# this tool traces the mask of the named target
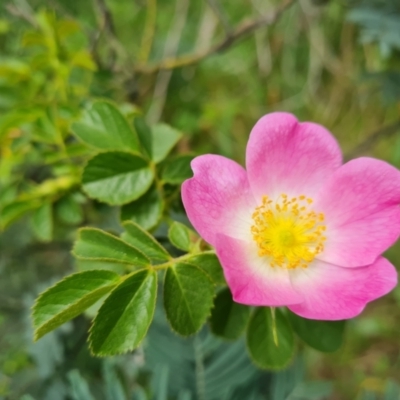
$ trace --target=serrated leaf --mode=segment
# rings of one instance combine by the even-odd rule
[[[210,312],[214,294],[214,290],[213,285],[209,277],[200,269],[192,265],[184,263],[177,263],[167,269],[164,284],[164,306],[167,318],[174,331],[184,336],[188,336],[197,332],[205,322]]]
[[[273,319],[271,309],[267,307],[257,307],[251,317],[247,330],[247,345],[250,356],[254,363],[258,366],[265,369],[281,369],[288,365],[292,358],[295,350],[294,339],[292,329],[285,316],[279,309],[275,309],[275,323]]]
[[[163,160],[182,137],[182,133],[168,125],[163,123],[155,125],[151,127],[152,140],[151,157],[154,162],[158,163]]]
[[[121,152],[105,152],[97,155],[90,159],[84,170],[82,177],[82,182],[83,188],[89,197],[93,198],[112,205],[120,205],[128,203],[139,198],[149,189],[154,178],[153,171],[147,161],[140,156],[129,153]]]
[[[199,254],[195,254],[192,256],[186,259],[186,262],[195,265],[200,268],[210,276],[215,285],[226,285],[226,283],[221,265],[215,253],[213,252],[204,252]]]
[[[150,260],[139,250],[120,239],[104,231],[94,228],[83,228],[78,231],[78,237],[74,245],[72,253],[78,258],[87,260],[100,261],[107,261],[138,266],[146,266],[150,264]]]
[[[117,108],[112,104],[106,101],[96,101],[88,109],[84,111],[79,121],[75,122],[71,128],[74,134],[85,143],[100,150],[104,150],[139,151],[139,142],[136,134],[125,118]]]
[[[164,247],[150,234],[137,224],[131,221],[123,222],[123,225],[125,232],[121,236],[122,239],[136,248],[140,250],[153,261],[167,261],[171,259],[170,255],[168,253]]]
[[[214,306],[211,313],[210,324],[212,332],[218,336],[231,340],[239,338],[246,328],[250,315],[250,307],[234,302],[229,288],[223,288],[217,295],[214,301]]]
[[[33,308],[33,323],[35,330],[35,341],[39,338],[80,314],[97,301],[114,287],[121,277],[113,272],[104,270],[92,270],[77,273],[67,277],[42,293],[37,299]]]
[[[166,183],[178,185],[182,183],[185,180],[193,176],[193,173],[190,164],[195,156],[193,155],[182,155],[174,158],[165,162],[162,172],[161,177],[162,181]]]
[[[152,186],[145,194],[138,199],[121,207],[121,212],[120,217],[121,221],[131,220],[145,229],[152,229],[157,225],[161,218],[164,205],[163,206],[163,201],[156,187]]]
[[[175,221],[170,227],[168,233],[168,237],[171,243],[177,248],[188,252],[191,248],[193,242],[198,238],[196,234],[191,230],[183,224]]]
[[[93,354],[101,356],[113,355],[123,353],[135,349],[140,343],[146,334],[154,314],[157,289],[157,276],[156,272],[148,270],[141,270],[130,276],[117,286],[103,304],[99,310],[94,320],[89,339],[91,349]]]
[[[342,344],[345,325],[345,321],[328,321],[314,320],[302,318],[290,312],[288,314],[288,318],[294,330],[303,341],[310,346],[322,352],[332,352],[338,350]]]
[[[53,226],[52,203],[46,203],[34,211],[31,217],[31,226],[36,237],[40,240],[46,242],[50,241],[52,238]]]

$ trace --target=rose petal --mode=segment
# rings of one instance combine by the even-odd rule
[[[246,167],[251,188],[257,200],[267,194],[271,199],[283,193],[296,196],[302,194],[313,196],[321,186],[326,178],[336,170],[341,164],[341,152],[336,140],[325,128],[317,124],[307,122],[299,123],[295,117],[288,113],[277,112],[266,115],[258,121],[251,132],[246,153]]]
[[[324,213],[327,227],[325,249],[317,258],[324,261],[346,267],[355,267],[368,265],[374,262],[376,258],[396,241],[400,233],[400,173],[397,169],[382,161],[369,158],[360,158],[351,161],[339,168],[328,180],[326,184],[322,189],[315,203],[315,209]]]
[[[390,262],[380,256],[375,263],[369,266],[349,269],[318,261],[314,262],[307,268],[294,270],[291,275],[293,286],[306,298],[303,303],[289,306],[290,310],[299,315],[306,318],[322,320],[339,320],[353,318],[362,312],[367,303],[380,297],[391,291],[397,285],[397,272]]]
[[[248,184],[246,172],[240,165],[224,157],[216,155],[204,155],[195,158],[191,165],[194,172],[194,177],[184,182],[182,186],[182,200],[189,219],[193,226],[205,240],[215,246],[217,233],[225,233],[240,238],[250,236],[251,215],[256,205]]]
[[[295,304],[303,301],[303,299],[292,286],[288,270],[283,268],[274,268],[270,267],[267,258],[258,256],[257,252],[257,248],[254,242],[246,242],[222,234],[218,234],[217,239],[216,252],[223,268],[225,277],[232,293],[234,301],[243,304],[261,306],[283,306],[291,304]]]

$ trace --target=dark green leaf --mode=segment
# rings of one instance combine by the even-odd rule
[[[135,349],[140,343],[146,334],[153,317],[155,306],[157,287],[157,275],[154,271],[146,270],[141,270],[125,279],[121,284],[116,287],[100,308],[92,326],[89,339],[92,352],[96,355],[103,356],[119,354]]]
[[[82,222],[83,216],[82,207],[78,202],[73,195],[67,195],[60,200],[56,205],[55,209],[58,217],[64,223],[72,225],[76,225]]]
[[[150,158],[151,158],[152,150],[152,135],[150,127],[147,125],[143,117],[136,117],[134,120],[134,125],[139,138],[141,144],[142,144],[144,151],[148,156]]]
[[[72,132],[87,144],[100,150],[106,150],[139,151],[139,143],[136,134],[131,127],[128,122],[118,109],[111,103],[104,101],[97,101],[92,104],[90,108],[84,111],[79,121],[75,122],[72,126]]]
[[[247,331],[247,345],[251,358],[255,364],[262,368],[269,369],[281,369],[288,365],[292,358],[295,350],[293,333],[291,327],[283,313],[279,309],[275,309],[275,323],[273,319],[271,309],[266,307],[257,307],[250,319]]]
[[[184,251],[189,251],[191,247],[193,242],[198,238],[196,234],[191,230],[183,224],[178,222],[173,222],[169,229],[168,233],[168,237],[171,243],[176,247]]]
[[[131,220],[145,229],[151,229],[155,227],[161,219],[163,208],[163,201],[156,187],[152,186],[149,191],[137,200],[134,201],[121,207],[121,215],[120,217],[121,221]]]
[[[214,294],[214,290],[212,282],[206,274],[198,268],[193,265],[183,263],[179,263],[168,268],[165,276],[164,287],[164,305],[168,321],[173,329],[180,334],[186,336],[196,333],[204,323],[209,315],[212,304]]]
[[[303,341],[310,346],[322,352],[333,352],[340,348],[342,344],[345,325],[345,321],[326,321],[306,319],[289,312],[288,317],[291,324],[294,330]]]
[[[82,178],[83,189],[90,197],[112,205],[122,205],[137,199],[147,191],[153,181],[154,176],[151,168],[146,160],[140,156],[128,153],[120,152],[108,152],[99,154],[92,158],[85,167]]]
[[[190,164],[194,157],[194,155],[182,155],[170,160],[166,161],[163,168],[161,178],[164,182],[179,185],[185,180],[193,176]]]
[[[131,221],[123,222],[123,224],[125,231],[121,236],[122,239],[136,248],[140,250],[152,260],[157,262],[158,261],[167,261],[171,259],[170,255],[168,253],[163,246],[160,245],[153,236],[146,231],[137,224]]]
[[[212,310],[210,321],[211,329],[213,333],[226,339],[234,340],[240,337],[247,325],[250,315],[250,307],[234,302],[229,288],[223,288],[217,295],[214,301],[214,307]]]
[[[145,266],[150,264],[150,260],[140,251],[122,240],[110,234],[98,229],[92,228],[84,228],[79,230],[78,238],[73,247],[73,253],[77,258],[96,261],[108,261],[132,265],[139,266]]]
[[[42,241],[47,242],[52,239],[53,226],[52,203],[46,203],[33,212],[31,219],[31,224],[33,231],[38,239]]]
[[[204,252],[199,254],[195,254],[189,258],[186,259],[186,262],[195,265],[200,268],[210,276],[213,281],[216,285],[226,285],[226,283],[221,265],[215,253],[210,251],[211,252]]]
[[[80,314],[106,294],[116,285],[120,278],[118,275],[110,271],[102,270],[92,270],[77,273],[67,277],[42,293],[37,299],[33,308],[33,323],[35,330],[35,341],[39,338]]]

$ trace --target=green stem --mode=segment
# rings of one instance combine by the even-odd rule
[[[271,310],[272,322],[272,329],[273,339],[276,346],[279,347],[279,343],[278,338],[276,324],[275,311],[276,311],[275,307],[271,307],[270,310]]]

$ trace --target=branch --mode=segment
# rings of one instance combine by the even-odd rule
[[[156,64],[150,65],[139,65],[134,68],[136,72],[151,74],[159,71],[160,70],[169,70],[194,64],[213,54],[224,51],[230,47],[234,43],[258,29],[262,27],[272,25],[277,21],[284,11],[294,4],[297,0],[285,0],[278,8],[271,13],[258,18],[243,22],[233,29],[230,35],[225,36],[225,38],[208,49],[190,54],[185,55],[175,58],[167,58]]]
[[[392,124],[384,127],[374,132],[366,137],[366,139],[356,146],[351,150],[345,154],[345,160],[349,160],[360,155],[360,154],[364,153],[376,144],[381,138],[385,137],[389,137],[397,133],[400,129],[400,119]]]

